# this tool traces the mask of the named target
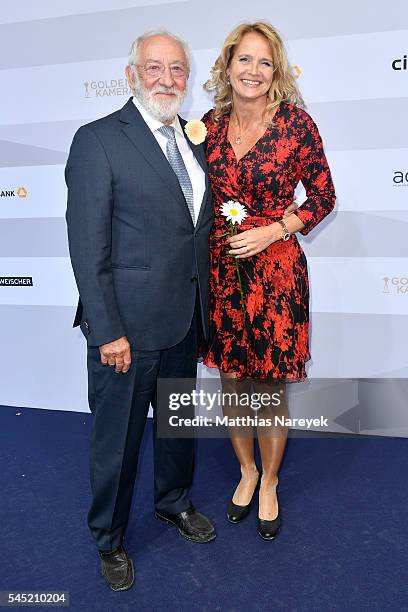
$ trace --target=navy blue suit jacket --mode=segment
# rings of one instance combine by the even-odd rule
[[[187,204],[175,174],[155,138],[130,99],[120,111],[81,127],[74,136],[65,172],[68,189],[67,221],[70,255],[80,297],[75,324],[80,324],[89,346],[99,346],[126,335],[133,349],[157,350],[173,346],[183,339],[189,328],[194,311],[198,284],[204,335],[208,335],[209,232],[214,221],[203,145],[189,143],[206,176],[206,190],[197,222],[194,228]],[[186,123],[180,118],[182,128]]]

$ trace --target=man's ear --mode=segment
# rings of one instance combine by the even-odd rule
[[[132,69],[130,65],[127,65],[125,69],[125,74],[131,89],[133,89],[134,85],[134,77]]]

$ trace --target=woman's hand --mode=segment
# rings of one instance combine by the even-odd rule
[[[285,218],[289,216],[296,211],[298,207],[297,203],[297,199],[295,195],[293,198],[293,202],[288,206],[284,212],[283,217]]]
[[[282,238],[282,226],[276,222],[268,226],[264,227],[255,228],[242,232],[227,239],[232,249],[228,254],[234,255],[238,258],[248,258],[260,252],[276,241]],[[293,201],[286,209],[283,215],[284,219],[289,217],[298,209],[296,198],[294,195]],[[293,231],[297,231],[300,228],[296,227]],[[301,222],[300,227],[304,227]]]
[[[281,225],[276,222],[264,227],[259,227],[250,229],[233,236],[230,236],[227,240],[231,247],[229,254],[238,258],[247,258],[257,254],[282,237],[283,231]]]

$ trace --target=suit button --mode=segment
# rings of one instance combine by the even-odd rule
[[[193,283],[193,282],[197,282],[198,278],[198,276],[196,275],[194,276],[189,280]]]

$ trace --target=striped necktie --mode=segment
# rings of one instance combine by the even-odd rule
[[[195,218],[193,200],[193,191],[192,184],[182,157],[177,145],[175,135],[175,131],[173,126],[164,125],[157,130],[167,138],[166,148],[168,160],[177,177],[188,206],[189,211],[194,225],[195,223]]]

